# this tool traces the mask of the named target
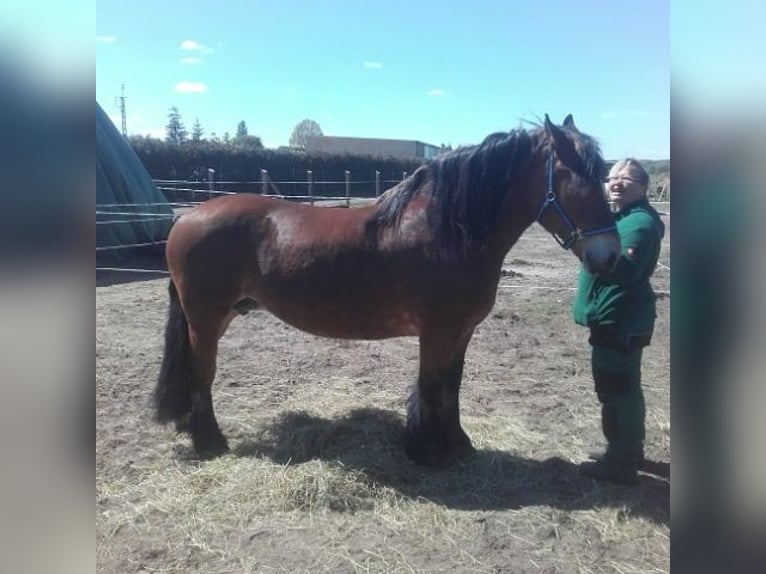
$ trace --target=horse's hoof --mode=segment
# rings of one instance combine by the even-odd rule
[[[408,434],[405,445],[405,454],[415,463],[423,466],[436,467],[445,466],[457,460],[466,458],[474,454],[475,450],[466,434],[461,432],[461,436],[454,440],[448,441],[427,441]]]
[[[208,439],[194,441],[194,451],[202,458],[214,458],[222,455],[230,451],[227,441],[223,435],[219,436]]]
[[[464,459],[472,456],[476,453],[476,449],[474,448],[468,435],[461,429],[458,436],[454,441],[454,445],[453,450],[455,458],[460,459]]]
[[[194,448],[198,456],[203,459],[207,459],[216,458],[225,454],[230,450],[227,444],[220,446],[204,448],[202,450]]]
[[[467,444],[461,444],[457,446],[454,451],[454,457],[459,460],[468,458],[472,456],[476,453],[476,450],[469,441]]]
[[[444,456],[431,451],[409,449],[405,451],[409,459],[417,465],[421,466],[434,468],[444,466],[449,461]]]

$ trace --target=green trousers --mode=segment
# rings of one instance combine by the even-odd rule
[[[602,429],[607,442],[606,458],[608,462],[637,469],[643,458],[643,448],[645,437],[645,404],[641,384],[641,364],[642,348],[627,350],[596,346],[592,346],[592,367],[596,393],[602,406]]]

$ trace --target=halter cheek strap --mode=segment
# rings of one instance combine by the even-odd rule
[[[569,231],[569,235],[563,239],[553,232],[550,233],[563,249],[569,249],[578,241],[586,237],[617,231],[614,224],[607,226],[584,231],[575,225],[558,200],[555,192],[554,181],[554,154],[552,150],[549,153],[546,165],[547,175],[547,188],[544,201],[537,214],[536,221],[540,223],[545,212],[550,206],[554,209]]]

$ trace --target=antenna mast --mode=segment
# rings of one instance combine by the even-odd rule
[[[121,121],[122,133],[124,137],[127,137],[126,109],[125,102],[126,99],[125,94],[125,86],[123,83],[121,86],[122,91],[122,95],[116,98],[118,107],[120,108],[121,116]]]

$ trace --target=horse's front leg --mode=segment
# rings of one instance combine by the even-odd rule
[[[405,449],[408,457],[419,464],[438,465],[468,456],[474,452],[469,438],[460,425],[459,408],[459,392],[462,376],[466,349],[473,330],[461,336],[428,333],[420,336],[420,369],[417,383],[408,400],[407,432]]]

